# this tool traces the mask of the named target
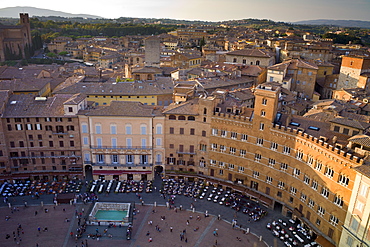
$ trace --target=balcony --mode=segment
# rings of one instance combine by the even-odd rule
[[[90,147],[91,149],[100,150],[150,150],[153,148],[150,146],[107,146],[91,145]]]
[[[196,155],[196,154],[195,150],[186,150],[180,149],[175,151],[177,152],[175,153],[179,154],[183,154]]]
[[[154,165],[151,163],[135,163],[137,164],[131,163],[122,164],[118,163],[94,163],[90,161],[86,161],[83,163],[87,164],[91,164],[93,166],[101,166],[118,167],[151,167]],[[90,163],[87,163],[88,162]]]

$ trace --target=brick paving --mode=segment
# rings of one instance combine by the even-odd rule
[[[77,221],[75,217],[75,210],[81,211],[82,206],[86,208],[90,205],[79,204],[75,206],[67,205],[63,204],[55,207],[52,205],[39,206],[19,207],[19,211],[12,212],[8,207],[0,207],[0,214],[3,221],[0,225],[0,229],[3,240],[0,245],[3,247],[23,246],[32,247],[38,243],[40,247],[68,246],[69,247],[82,246],[81,242],[87,241],[89,247],[106,246],[128,246],[132,247],[151,246],[156,247],[205,246],[214,246],[217,239],[217,246],[266,246],[264,242],[260,242],[258,238],[251,234],[245,234],[239,229],[233,229],[229,223],[223,220],[217,220],[217,217],[213,216],[205,218],[203,213],[182,210],[174,211],[162,206],[155,207],[152,205],[136,206],[140,213],[134,216],[132,239],[128,241],[125,237],[126,227],[122,227],[108,228],[107,235],[103,235],[98,241],[87,237],[88,233],[94,234],[98,227],[101,234],[106,226],[88,226],[86,232],[81,238],[76,241],[75,238],[69,236],[71,229],[74,233],[77,228]],[[20,239],[17,234],[18,224],[21,224],[24,233],[20,232]],[[186,238],[187,242],[180,240],[180,233],[185,230],[184,238]],[[214,229],[217,229],[218,237],[213,235]],[[4,220],[7,215],[11,217],[8,221]],[[6,234],[10,235],[10,239],[5,239]],[[151,236],[153,241],[149,243],[148,240]],[[148,225],[148,221],[153,221],[152,225]],[[16,240],[13,237],[13,231],[15,232]],[[165,216],[165,220],[161,220],[161,216]],[[160,228],[160,232],[156,230],[156,226]],[[108,237],[108,234],[113,234],[112,238]],[[202,220],[197,220],[198,214]],[[170,226],[174,227],[170,233]],[[199,230],[193,231],[198,226]],[[41,231],[37,232],[40,226]],[[45,209],[49,210],[45,214]],[[71,221],[66,222],[66,218]],[[47,231],[43,231],[46,226]],[[146,235],[149,230],[149,236]]]

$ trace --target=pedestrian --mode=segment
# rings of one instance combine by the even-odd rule
[[[152,242],[153,238],[152,240],[152,237],[149,237],[148,242]]]
[[[36,210],[34,214],[36,216],[38,213]]]
[[[38,227],[37,229],[40,234],[41,231],[41,227]]]
[[[170,232],[173,232],[173,228],[174,227],[170,226]]]
[[[215,244],[217,247],[218,243],[217,238],[215,241]]]

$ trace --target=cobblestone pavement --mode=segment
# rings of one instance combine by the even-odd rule
[[[99,195],[99,201],[124,202],[134,202],[139,212],[133,219],[133,229],[131,241],[125,238],[126,227],[116,227],[108,228],[105,236],[103,233],[106,226],[88,226],[84,235],[76,242],[75,238],[70,237],[70,232],[75,232],[78,227],[78,221],[75,216],[76,209],[80,213],[83,207],[87,213],[91,203],[85,204],[79,202],[75,205],[63,204],[54,207],[52,204],[54,195],[43,195],[38,199],[32,199],[28,196],[10,198],[11,209],[2,200],[0,204],[0,232],[0,236],[3,240],[0,245],[5,247],[12,246],[22,246],[33,247],[38,243],[38,247],[81,247],[83,242],[86,247],[86,239],[89,247],[100,246],[128,246],[132,247],[153,246],[177,246],[193,246],[206,247],[215,245],[217,239],[217,246],[267,246],[274,246],[281,247],[285,245],[276,239],[266,227],[266,223],[279,218],[287,219],[277,212],[267,209],[268,215],[256,222],[249,222],[247,216],[228,207],[204,200],[196,200],[183,196],[177,196],[174,205],[178,207],[182,206],[183,210],[176,212],[165,207],[166,200],[159,196],[158,190],[161,185],[160,179],[156,179],[153,186],[158,189],[152,193],[142,193],[144,207],[140,202],[138,197],[133,193],[103,194]],[[102,236],[99,240],[88,238],[87,233],[95,234],[97,227]],[[234,229],[231,225],[232,219],[237,219],[238,227]],[[20,223],[24,233],[20,230],[19,239],[17,231],[18,225]],[[189,209],[192,202],[195,208],[194,213]],[[204,218],[205,210],[209,213],[211,217]],[[184,238],[181,242],[180,235],[185,230]],[[195,219],[198,215],[202,217],[200,221]],[[213,235],[216,228],[218,236]],[[5,220],[5,216],[9,216],[10,220]],[[148,225],[148,221],[153,221],[152,225]],[[26,200],[28,207],[23,206]],[[165,220],[161,220],[161,216],[165,216]],[[197,231],[193,231],[196,227],[200,227]],[[7,233],[11,237],[5,239]],[[11,212],[14,207],[19,209]],[[156,230],[157,224],[161,231]],[[16,239],[12,238],[14,232]],[[258,238],[262,236],[263,242]],[[216,219],[219,214],[221,219]],[[169,232],[172,225],[173,231]],[[112,234],[112,239],[107,235]],[[152,242],[148,241],[151,236]],[[249,229],[250,233],[245,234]],[[43,231],[46,226],[47,231]],[[149,230],[150,235],[146,235]]]

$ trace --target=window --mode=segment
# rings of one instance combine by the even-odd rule
[[[180,128],[179,130],[179,134],[183,135],[184,133],[184,128]]]
[[[290,154],[290,147],[284,146],[283,149],[283,153],[286,154]]]
[[[317,212],[319,216],[320,214],[321,217],[324,216],[325,212],[325,210],[322,206],[318,206]]]
[[[297,191],[297,189],[295,187],[291,186],[290,189],[290,193],[294,195],[296,195]]]
[[[312,180],[311,188],[315,190],[319,189],[318,188],[318,182],[316,180]]]
[[[212,143],[211,147],[212,151],[217,151],[217,146],[219,146],[215,143]]]
[[[347,236],[346,245],[351,247],[353,244],[354,239],[350,236]]]
[[[21,124],[16,124],[15,126],[16,130],[23,130],[23,125]]]
[[[254,160],[257,162],[261,162],[260,161],[262,157],[261,154],[256,153],[255,156]]]
[[[271,158],[269,158],[268,165],[270,166],[274,166],[276,164],[276,160]]]
[[[257,138],[256,144],[259,145],[263,145],[263,139],[261,138]]]
[[[278,181],[278,188],[283,189],[285,188],[285,183],[282,181]]]
[[[339,132],[340,131],[340,127],[338,126],[334,126],[334,130],[335,132]]]
[[[221,168],[219,171],[219,175],[223,175],[223,170]]]
[[[338,225],[339,221],[339,220],[336,216],[332,215],[331,214],[329,220],[330,224],[332,224],[334,226]]]
[[[241,141],[247,141],[248,139],[248,135],[244,134],[241,134]]]
[[[132,164],[134,160],[134,159],[133,155],[126,155],[126,163],[128,164]]]
[[[318,171],[321,171],[322,167],[322,165],[321,161],[317,160],[315,165],[314,169]]]
[[[140,163],[143,164],[147,164],[148,162],[148,156],[146,155],[140,155]]]
[[[142,148],[146,148],[146,140],[147,139],[143,138],[141,140],[141,146]]]
[[[340,174],[338,179],[338,183],[346,187],[347,187],[349,183],[349,179],[346,175]]]
[[[64,147],[64,141],[59,141],[59,145],[60,147]]]
[[[282,163],[280,164],[280,168],[282,171],[286,171],[288,168],[288,164],[284,163]]]
[[[359,211],[362,212],[364,208],[364,203],[363,203],[359,201],[357,201],[356,204],[355,208]]]
[[[97,162],[99,163],[103,163],[104,161],[104,155],[102,154],[98,154],[97,157]]]
[[[235,168],[234,164],[230,164],[229,162],[228,167],[231,171],[232,170]]]
[[[304,202],[306,201],[307,197],[304,193],[301,193],[300,200]]]
[[[324,175],[330,178],[333,178],[334,172],[335,171],[331,168],[327,166],[326,165]]]
[[[127,125],[125,126],[126,132],[126,134],[131,135],[132,133],[132,129],[131,125]]]
[[[97,143],[97,147],[101,148],[102,146],[102,138],[98,138],[96,139]]]
[[[306,175],[304,175],[303,182],[308,185],[310,184],[310,177]]]
[[[171,126],[169,130],[170,134],[174,134],[174,128],[172,127]]]
[[[273,180],[273,178],[269,176],[266,176],[266,183],[271,184]]]
[[[333,203],[341,207],[343,206],[343,197],[342,197],[338,195],[336,195],[334,199]]]
[[[259,173],[258,171],[253,171],[253,176],[254,178],[258,178],[260,174]]]
[[[74,141],[70,141],[70,147],[74,147],[75,146]]]
[[[309,207],[312,208],[314,207],[315,203],[310,197],[308,204]]]
[[[362,184],[360,190],[359,194],[364,197],[367,197],[368,187],[366,184]]]
[[[156,138],[156,146],[162,146],[162,138]]]
[[[296,156],[296,157],[298,160],[302,160],[303,156],[303,151],[302,150],[298,150]]]
[[[117,138],[111,138],[111,144],[112,148],[117,148]]]
[[[111,124],[110,129],[111,134],[117,134],[117,129],[116,125],[112,125]]]
[[[321,221],[318,217],[316,220],[316,224],[319,226],[321,223]]]
[[[89,145],[89,142],[88,137],[83,137],[83,144],[85,145]]]
[[[241,157],[245,157],[246,153],[246,150],[242,149],[240,151],[240,155]]]
[[[328,198],[329,194],[329,189],[326,187],[322,187],[321,191],[321,195],[326,198]]]
[[[259,130],[264,130],[264,123],[260,123],[260,127]]]
[[[245,168],[241,166],[238,166],[238,172],[243,173]]]
[[[33,130],[33,128],[32,124],[26,124],[26,129],[29,130]]]
[[[234,155],[236,151],[236,148],[232,147],[230,147],[230,154],[233,154]]]
[[[313,156],[309,155],[307,155],[307,163],[309,166],[313,166],[312,165],[314,161]]]
[[[231,132],[230,135],[231,139],[237,139],[237,133],[235,132]]]
[[[156,134],[162,134],[162,125],[158,125],[160,124],[156,125]]]
[[[101,134],[101,126],[100,125],[96,125],[95,128],[96,135],[97,134]]]
[[[301,172],[300,169],[294,168],[293,171],[293,175],[294,177],[298,177],[299,176]]]
[[[277,151],[278,145],[277,143],[273,142],[271,142],[271,147],[270,148],[275,151]]]
[[[221,161],[219,161],[219,167],[221,168],[225,168],[225,163]]]
[[[118,160],[118,155],[112,155],[112,163],[118,163],[119,159]]]
[[[206,137],[206,131],[202,131],[202,137]]]
[[[204,152],[208,151],[207,150],[207,145],[205,144],[200,144],[200,150]]]
[[[220,145],[220,152],[222,153],[226,151],[226,146],[222,145]]]
[[[146,135],[147,133],[147,127],[144,125],[143,124],[140,128],[140,131],[141,135]]]
[[[267,99],[263,98],[262,101],[262,105],[267,105]]]
[[[227,131],[225,130],[221,130],[221,137],[226,137],[227,133]]]
[[[192,128],[190,130],[190,135],[195,135],[195,130],[196,129]]]
[[[218,134],[218,129],[212,129],[212,135],[217,136]]]
[[[46,131],[52,131],[52,126],[48,125],[46,125],[45,128]],[[87,132],[87,125],[86,127],[86,134]],[[83,133],[84,133],[84,132],[83,131]]]
[[[53,141],[49,141],[49,147],[54,147]]]
[[[343,134],[344,134],[348,135],[349,133],[349,129],[347,128],[343,128]]]

